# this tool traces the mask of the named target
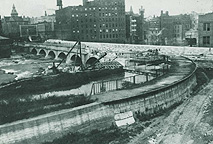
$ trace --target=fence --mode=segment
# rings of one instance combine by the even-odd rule
[[[157,70],[155,74],[151,73],[144,73],[128,77],[124,78],[111,80],[98,82],[92,84],[90,95],[94,95],[99,94],[105,92],[116,90],[117,90],[130,87],[134,85],[141,84],[145,82],[147,82],[164,74],[164,72],[157,72]]]

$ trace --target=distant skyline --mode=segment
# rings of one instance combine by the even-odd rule
[[[213,8],[213,0],[125,0],[126,7],[126,11],[130,11],[130,6],[132,6],[135,13],[138,13],[141,6],[145,9],[145,17],[153,16],[154,15],[159,16],[162,9],[165,13],[165,11],[169,11],[169,14],[172,15],[190,13],[193,11],[200,13],[205,13],[212,12]],[[24,16],[35,17],[41,16],[45,14],[45,10],[49,14],[53,14],[55,9],[57,9],[56,4],[56,0],[0,0],[0,14],[2,17],[5,16],[10,16],[11,11],[12,9],[12,5],[15,4],[17,12],[18,12],[20,16]],[[63,7],[71,6],[76,5],[82,5],[82,0],[62,0],[63,2]]]

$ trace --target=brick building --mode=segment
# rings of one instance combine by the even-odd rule
[[[192,21],[190,15],[185,15],[187,14],[181,15],[176,15],[170,16],[167,10],[165,13],[162,11],[161,10],[161,15],[157,17],[154,16],[153,18],[148,21],[148,32],[147,36],[148,38],[147,42],[148,44],[167,45],[187,45],[187,40],[186,42],[185,36],[186,32],[190,30],[192,27]]]
[[[54,15],[47,15],[46,10],[45,12],[45,16],[38,17],[32,18],[31,17],[30,22],[32,25],[36,25],[37,26],[37,30],[39,37],[43,40],[55,38],[55,28],[56,16]]]
[[[148,44],[153,45],[158,44],[160,43],[159,34],[161,30],[160,23],[160,17],[155,17],[155,16],[151,19],[147,20],[147,26],[148,24],[147,29],[147,34],[146,32],[147,37],[146,35],[147,39],[146,44]]]
[[[199,15],[198,22],[198,32],[199,42],[199,46],[206,47],[212,47],[213,45],[213,13],[209,13],[204,15]]]
[[[126,37],[127,43],[143,44],[144,42],[144,9],[141,7],[140,11],[139,9],[139,14],[134,14],[133,11],[132,6],[130,9],[130,12],[126,12]]]
[[[162,32],[161,38],[162,42],[161,42],[162,44],[173,45],[186,45],[187,43],[185,39],[185,33],[191,29],[192,27],[192,21],[190,15],[185,14],[183,15],[177,15],[169,16],[169,14],[167,10],[166,13],[163,13],[163,11],[161,11],[160,21],[160,25]]]
[[[56,37],[60,39],[67,40],[93,41],[100,42],[111,42],[124,43],[126,39],[126,32],[125,9],[125,0],[95,0],[93,1],[83,0],[83,6],[71,6],[57,10],[56,13],[56,23],[55,27]]]
[[[13,4],[12,13],[11,11],[11,16],[5,16],[2,20],[2,30],[4,35],[11,38],[15,39],[19,39],[20,35],[20,25],[25,25],[29,24],[30,20],[30,19],[25,17],[19,16],[18,15],[18,14],[14,5]]]

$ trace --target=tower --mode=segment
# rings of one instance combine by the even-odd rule
[[[59,6],[59,9],[62,9],[63,3],[62,5],[62,0],[57,0],[57,6]]]
[[[18,15],[18,14],[16,10],[14,3],[13,5],[11,15],[13,17],[19,16]]]
[[[130,14],[133,14],[134,13],[133,10],[132,6],[130,6]]]

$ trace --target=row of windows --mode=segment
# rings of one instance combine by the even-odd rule
[[[123,29],[100,29],[99,32],[102,33],[111,33],[112,31],[112,33],[116,32],[120,32],[125,30]],[[95,29],[90,29],[82,30],[77,30],[73,29],[72,32],[75,33],[79,33],[81,31],[81,33],[85,33],[83,32],[90,33],[88,32],[92,33],[96,33],[98,31]]]
[[[91,10],[96,10],[96,8],[95,7],[91,8],[93,7],[87,8],[82,8],[84,7],[80,8],[73,8],[75,7],[71,8],[71,10],[79,11],[80,10],[81,11],[86,10],[84,11]]]
[[[120,30],[116,29],[105,29],[98,31],[101,33],[114,33],[123,31],[125,30],[119,29]],[[74,33],[81,33],[79,32],[84,33],[84,32],[87,33],[97,33],[96,29],[92,29],[88,30],[80,30],[82,31],[76,30],[71,31]]]
[[[99,13],[100,18],[102,16],[114,16],[112,15],[116,16],[119,14],[117,13],[111,13],[113,14],[109,13]]]
[[[121,17],[117,18],[103,18],[101,19],[100,17],[99,21],[107,22],[111,22],[112,20],[112,22],[117,21],[121,21],[119,22],[124,21],[124,18],[119,18]]]
[[[100,29],[100,33],[105,32],[117,32],[118,30],[119,29],[102,29],[104,30]],[[119,31],[120,31],[121,30],[119,30]]]
[[[116,16],[123,15],[121,14],[125,15],[124,11],[122,14],[122,12],[118,13],[116,12],[114,13],[99,13],[99,17],[111,16],[109,17],[114,16],[115,17]],[[90,15],[90,17],[94,16],[95,18],[96,14],[97,13],[89,13],[91,14],[86,13],[84,14],[72,14],[71,16],[72,18],[77,17],[89,17]]]
[[[112,24],[114,25],[114,21],[115,22],[121,22],[123,26],[125,24],[121,21],[124,21],[124,18],[103,18],[101,19],[100,17],[99,21],[102,22],[113,22]],[[96,22],[96,19],[91,19],[93,18],[88,19],[84,18],[86,19],[81,19],[79,22],[79,19],[73,20],[68,20],[66,21],[67,25],[69,23],[76,23],[74,22],[78,23],[81,22],[82,23],[87,22],[85,23],[89,22],[93,23],[91,22]],[[111,27],[110,24],[109,27]],[[113,25],[112,27],[114,27]]]
[[[120,24],[115,23],[111,23],[113,24],[109,23],[107,24],[100,24],[100,28],[104,27],[108,28],[109,27],[119,27],[124,26],[124,23],[118,23]]]
[[[98,7],[100,8],[93,7],[89,7],[75,8],[74,7],[70,9],[73,11],[95,11],[97,8],[99,11],[104,10],[118,10],[118,8],[116,7]]]
[[[107,34],[105,35],[100,35],[100,39],[101,39],[104,38],[102,39],[109,38],[118,38],[118,34]]]
[[[121,35],[115,34],[107,34],[105,35],[100,35],[100,39],[109,39],[121,37],[123,36],[124,38],[124,35],[120,34]],[[73,36],[74,39],[81,39],[79,38],[84,39],[97,39],[97,35],[87,35],[83,36]]]
[[[117,10],[119,8],[115,7],[104,7],[100,8],[99,6],[99,11],[104,10]]]
[[[100,24],[99,27],[102,28],[113,28],[124,27],[125,26],[124,23],[118,23],[120,24],[114,23],[109,23],[107,24]],[[98,26],[96,24],[92,25],[89,25],[85,24],[87,25],[82,25],[81,24],[81,28],[95,28]],[[78,25],[74,24],[73,23],[72,28],[76,29],[74,28],[79,28],[80,26],[80,25],[76,24]]]

